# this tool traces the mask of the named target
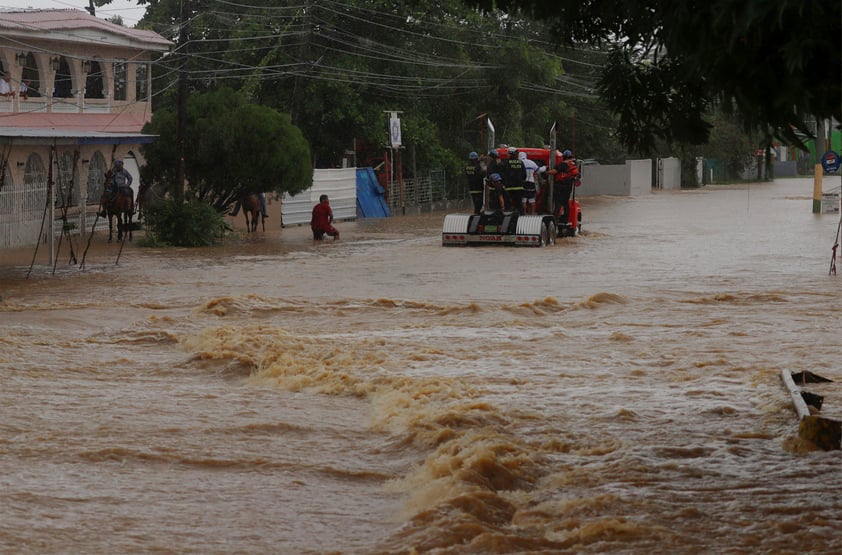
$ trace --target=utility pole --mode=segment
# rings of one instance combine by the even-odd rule
[[[182,0],[180,16],[181,27],[179,33],[178,50],[181,57],[179,69],[177,126],[176,138],[178,163],[176,182],[173,193],[174,200],[178,203],[183,202],[186,175],[185,162],[185,136],[188,87],[188,73],[187,69],[188,63],[189,36],[190,18],[190,0]]]
[[[300,99],[303,93],[303,89],[307,84],[307,74],[311,71],[310,54],[310,43],[312,39],[312,19],[314,7],[314,2],[311,0],[306,0],[304,4],[302,21],[305,27],[306,31],[305,37],[299,53],[300,58],[293,84],[293,89],[290,104],[290,116],[292,124],[297,125],[300,113]]]

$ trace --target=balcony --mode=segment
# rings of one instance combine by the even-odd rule
[[[100,98],[96,99],[86,98],[80,94],[70,97],[30,97],[23,99],[18,96],[10,97],[0,97],[0,113],[13,113],[26,114],[47,113],[102,114],[130,112],[142,112],[148,109],[147,102],[113,101],[109,98]]]

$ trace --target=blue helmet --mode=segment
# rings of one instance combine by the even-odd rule
[[[565,158],[568,158],[573,156],[573,154],[570,150],[566,150],[562,153]]]
[[[497,173],[492,173],[490,176],[491,180],[494,181],[502,181],[502,180],[501,176]]]
[[[469,155],[469,159],[472,160],[477,160],[479,157],[477,153],[475,152],[470,152]]]
[[[497,158],[499,155],[497,151],[498,150],[493,149],[489,151],[488,155],[492,157]]]

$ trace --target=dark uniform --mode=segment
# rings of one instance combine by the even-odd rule
[[[496,150],[491,150],[488,155],[488,160],[486,166],[486,175],[488,176],[486,182],[490,192],[490,208],[501,211],[505,209],[505,202],[508,196],[505,187],[503,180],[502,182],[504,168],[503,164],[500,160]],[[497,174],[501,179],[495,183],[490,177]],[[502,194],[504,201],[504,205],[499,207],[499,199]]]
[[[506,191],[500,174],[496,173],[489,173],[488,186],[490,190],[490,204],[493,209],[503,211],[507,203],[506,196]]]
[[[483,205],[483,195],[484,181],[486,174],[486,170],[480,162],[477,153],[471,152],[469,161],[464,170],[467,181],[468,189],[473,203],[474,213],[478,214],[482,211]]]
[[[520,160],[516,149],[511,148],[509,151],[509,158],[501,162],[504,168],[503,176],[505,187],[509,197],[510,205],[510,210],[522,210],[522,202],[524,191],[524,185],[526,177],[526,171],[522,160]]]

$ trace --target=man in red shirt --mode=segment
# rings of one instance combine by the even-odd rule
[[[329,203],[328,196],[324,194],[320,196],[320,202],[313,207],[311,222],[311,228],[314,240],[322,240],[325,234],[330,235],[335,240],[339,240],[339,232],[332,225],[334,218],[332,209]]]

